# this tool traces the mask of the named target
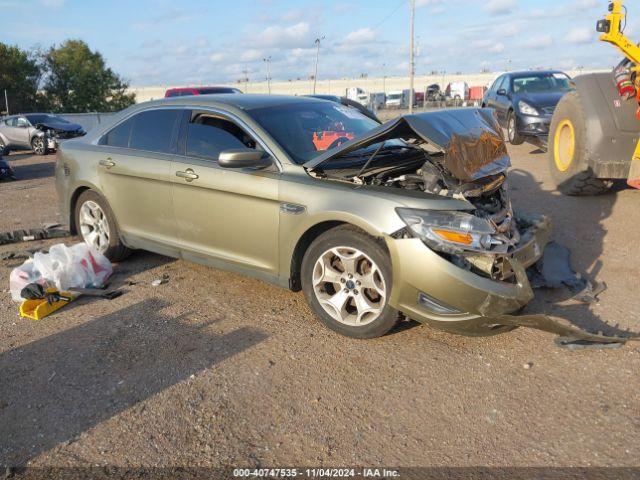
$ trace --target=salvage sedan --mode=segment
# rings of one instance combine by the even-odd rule
[[[370,338],[386,334],[402,315],[452,332],[470,335],[490,335],[514,328],[513,314],[534,297],[524,269],[538,260],[548,239],[550,227],[546,217],[513,215],[506,174],[510,161],[500,129],[490,109],[463,109],[405,116],[382,125],[353,109],[330,101],[296,97],[251,95],[218,95],[168,99],[134,105],[80,139],[63,144],[56,166],[56,185],[63,214],[83,240],[114,261],[123,260],[131,249],[141,249],[251,275],[295,291],[302,290],[311,308],[327,327],[351,337]]]

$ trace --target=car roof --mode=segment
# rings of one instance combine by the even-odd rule
[[[160,99],[138,104],[138,106],[159,106],[163,105],[184,106],[230,106],[245,110],[249,110],[286,105],[290,105],[303,102],[326,102],[326,100],[308,97],[281,95],[259,94],[248,94],[235,93],[231,94],[212,94],[182,97],[173,97]]]
[[[553,74],[557,74],[557,73],[566,75],[566,73],[559,70],[531,70],[527,71],[523,71],[509,72],[505,74],[512,77],[516,77],[532,75],[539,74],[544,75]]]

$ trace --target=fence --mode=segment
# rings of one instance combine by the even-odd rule
[[[96,126],[102,123],[115,114],[116,113],[100,113],[97,112],[93,113],[68,113],[56,114],[69,122],[81,125],[87,132]]]

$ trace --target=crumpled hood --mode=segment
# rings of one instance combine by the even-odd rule
[[[442,164],[454,177],[464,182],[469,182],[485,177],[505,172],[510,166],[510,161],[500,126],[490,109],[463,108],[416,114],[403,116],[379,126],[362,136],[353,139],[334,149],[326,151],[303,165],[306,169],[312,170],[333,159],[365,147],[387,140],[398,138],[408,139],[413,138],[421,139],[441,151],[445,155]]]
[[[35,125],[40,129],[49,129],[57,131],[68,132],[75,132],[82,129],[81,125],[77,124],[70,123],[66,123],[51,121],[42,122]]]

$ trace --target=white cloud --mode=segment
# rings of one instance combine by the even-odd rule
[[[566,36],[566,40],[571,43],[578,44],[588,43],[592,42],[595,38],[595,33],[593,29],[586,27],[578,27],[570,30]]]
[[[220,63],[224,62],[228,58],[226,54],[221,52],[218,52],[214,53],[209,56],[209,60],[213,63]]]
[[[490,0],[485,4],[484,9],[491,14],[496,14],[494,15],[510,13],[517,5],[517,0]]]
[[[250,49],[243,51],[240,57],[240,60],[244,62],[250,62],[262,59],[264,57],[262,52],[256,49]]]
[[[549,34],[542,34],[544,35],[535,36],[528,39],[522,44],[523,47],[533,49],[542,49],[547,48],[553,45],[553,37]]]
[[[59,8],[63,7],[66,2],[66,0],[40,0],[40,2],[44,7],[51,8]]]
[[[261,46],[270,47],[295,47],[302,46],[312,41],[309,24],[306,22],[300,22],[296,24],[288,26],[272,26],[268,27],[261,32],[258,37],[258,42]]]
[[[487,40],[479,40],[473,43],[472,45],[475,49],[487,51],[493,53],[502,53],[505,49],[505,45],[501,42],[497,42],[494,40],[485,39]]]
[[[345,38],[344,42],[351,44],[359,44],[368,43],[374,41],[376,37],[376,33],[368,27],[364,28],[350,32]]]

